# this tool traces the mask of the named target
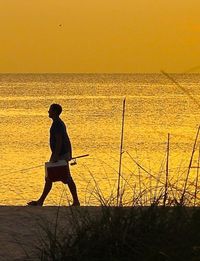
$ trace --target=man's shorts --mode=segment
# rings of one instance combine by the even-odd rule
[[[64,154],[59,157],[59,160],[66,160],[67,163],[66,168],[66,172],[56,173],[56,176],[55,174],[52,178],[50,177],[47,178],[52,182],[62,181],[65,184],[69,183],[72,179],[69,167],[69,160],[71,159],[69,154]]]

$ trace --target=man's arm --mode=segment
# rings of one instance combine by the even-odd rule
[[[56,143],[55,150],[51,157],[51,161],[55,162],[58,161],[60,152],[61,151],[62,143],[62,137],[61,133],[56,133]]]

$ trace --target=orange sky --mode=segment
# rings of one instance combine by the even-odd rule
[[[131,72],[135,73],[146,72],[158,72],[162,69],[168,72],[183,72],[195,66],[200,66],[200,0],[0,0],[0,30],[1,34],[0,51],[0,72],[69,72],[82,73],[89,72],[100,73],[105,72],[110,73]],[[195,72],[200,71],[199,67]]]

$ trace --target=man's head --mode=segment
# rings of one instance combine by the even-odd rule
[[[53,119],[59,117],[60,113],[61,115],[62,109],[61,105],[57,104],[52,104],[49,109],[48,114],[49,112],[49,117]]]

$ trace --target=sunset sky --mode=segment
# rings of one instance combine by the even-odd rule
[[[55,72],[68,73],[113,73],[128,72],[132,73],[157,72],[164,70],[168,72],[184,72],[200,65],[200,0],[75,0],[0,0],[0,31],[1,35],[0,50],[0,72],[23,73],[31,72],[36,73]],[[194,71],[200,73],[200,67]]]

